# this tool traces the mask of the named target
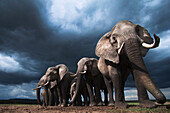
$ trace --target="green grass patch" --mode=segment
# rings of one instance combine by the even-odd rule
[[[127,102],[128,105],[139,105],[139,102]]]

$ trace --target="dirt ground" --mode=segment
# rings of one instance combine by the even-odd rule
[[[155,113],[155,112],[160,113],[170,113],[170,103],[168,104],[163,105],[159,105],[155,108],[151,109],[144,108],[141,108],[137,105],[130,105],[129,108],[125,109],[117,109],[113,107],[102,106],[86,107],[85,106],[79,107],[66,107],[52,106],[44,107],[37,105],[0,105],[0,113],[109,113],[111,112],[120,113],[124,112],[123,113],[129,112],[127,113],[133,113],[144,112],[142,113],[148,112],[146,113],[150,112]]]

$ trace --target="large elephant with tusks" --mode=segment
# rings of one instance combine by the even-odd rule
[[[155,107],[155,103],[149,100],[147,92],[147,90],[155,97],[157,102],[161,104],[165,103],[166,99],[164,95],[159,89],[150,77],[149,73],[144,63],[143,57],[145,56],[150,48],[154,48],[158,47],[159,43],[160,40],[158,36],[154,34],[154,40],[155,38],[154,44],[152,38],[147,30],[143,27],[139,25],[133,23],[129,21],[120,21],[114,26],[112,30],[104,35],[98,42],[95,51],[96,55],[100,58],[98,63],[98,67],[101,73],[103,74],[104,78],[109,94],[109,100],[112,101],[113,97],[113,90],[110,85],[108,81],[112,81],[113,84],[115,89],[115,107],[121,107],[126,108],[127,104],[125,103],[124,92],[124,88],[125,82],[130,72],[132,73],[137,88],[138,94],[138,99],[141,106],[150,108]]]

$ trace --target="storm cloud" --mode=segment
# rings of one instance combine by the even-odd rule
[[[70,71],[75,72],[78,60],[83,57],[95,57],[97,58],[94,52],[97,42],[103,34],[111,30],[116,23],[122,20],[129,20],[146,28],[151,34],[156,33],[161,39],[160,47],[149,51],[147,56],[144,59],[152,78],[157,85],[162,88],[168,88],[170,83],[169,71],[170,63],[169,45],[170,39],[170,25],[169,20],[170,16],[170,12],[169,8],[170,4],[169,0],[139,0],[141,1],[133,0],[107,0],[103,1],[93,0],[83,0],[79,1],[75,0],[70,1],[66,0],[59,1],[57,0],[6,0],[1,0],[0,3],[0,78],[0,89],[7,87],[11,87],[26,84],[30,84],[30,87],[39,80],[49,66],[54,66],[60,63],[64,63],[69,67]],[[126,84],[127,87],[135,87],[132,76],[130,76]],[[28,97],[32,98],[31,93]]]

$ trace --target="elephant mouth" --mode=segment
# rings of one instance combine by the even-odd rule
[[[160,38],[155,34],[154,35],[154,40],[155,40],[153,44],[149,44],[144,42],[142,42],[142,46],[146,48],[154,48],[158,47],[160,42]]]

